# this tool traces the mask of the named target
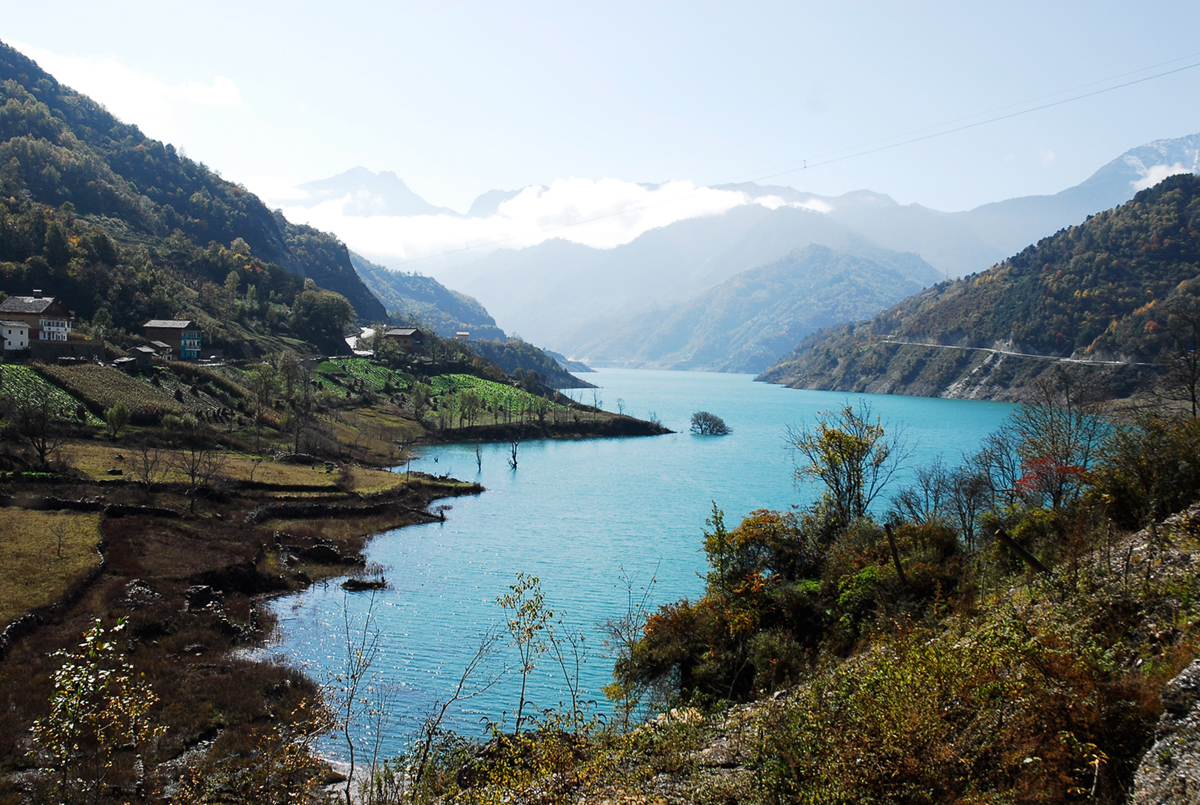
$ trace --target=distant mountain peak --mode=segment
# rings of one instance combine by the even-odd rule
[[[430,204],[409,188],[395,172],[387,170],[376,173],[362,166],[357,166],[334,176],[301,184],[297,187],[309,195],[295,204],[308,208],[327,201],[349,198],[342,211],[347,215],[361,217],[374,216],[459,215],[452,210]]]

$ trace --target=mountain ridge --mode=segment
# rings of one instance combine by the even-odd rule
[[[676,307],[628,318],[602,336],[578,348],[584,360],[605,365],[608,352],[634,356],[615,363],[637,367],[757,373],[769,367],[777,358],[810,333],[831,324],[873,313],[939,279],[936,270],[921,261],[874,259],[865,255],[840,252],[812,243],[772,263],[746,270]]]
[[[811,336],[758,378],[792,387],[858,392],[1019,400],[1022,390],[1048,373],[1060,369],[1087,376],[1115,397],[1150,389],[1162,374],[1162,367],[1187,339],[1176,332],[1179,322],[1200,314],[1200,176],[1185,174],[1170,177],[1120,206],[1098,214],[1042,240],[992,268],[957,281],[939,283],[868,320],[834,326]]]

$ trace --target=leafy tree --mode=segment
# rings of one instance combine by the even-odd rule
[[[433,389],[427,384],[417,382],[413,384],[409,394],[409,399],[412,406],[414,415],[419,422],[423,419],[433,398]]]
[[[121,431],[129,424],[130,418],[130,412],[124,401],[118,401],[105,411],[105,425],[111,439],[116,440],[119,436]]]
[[[473,425],[483,405],[483,399],[475,388],[464,388],[458,394],[457,405],[461,426],[464,420],[468,426]]]
[[[343,340],[346,328],[357,319],[354,308],[344,296],[330,291],[306,289],[298,295],[293,305],[291,323],[296,333],[329,354],[346,352],[346,346]]]
[[[527,681],[536,666],[538,658],[548,650],[548,633],[553,617],[553,612],[545,606],[545,602],[538,577],[518,572],[516,582],[508,587],[510,592],[497,598],[496,603],[509,614],[506,624],[510,637],[510,646],[516,648],[519,660],[518,669],[521,675],[521,685],[514,732],[519,734],[527,701],[526,697]]]
[[[788,428],[788,441],[803,463],[795,471],[797,481],[810,478],[820,481],[825,487],[824,494],[837,524],[843,527],[866,514],[872,503],[883,491],[909,455],[901,431],[887,432],[877,416],[873,421],[870,403],[860,402],[857,407],[848,404],[837,411],[821,411],[811,428]]]
[[[50,714],[35,723],[31,734],[40,754],[58,775],[57,801],[68,802],[78,797],[98,801],[123,749],[132,748],[138,759],[134,766],[138,787],[142,787],[142,754],[150,742],[165,731],[151,720],[150,712],[158,700],[157,695],[120,650],[117,639],[124,626],[123,620],[107,631],[98,618],[75,650],[55,653],[64,662],[54,674],[54,693],[50,701]]]

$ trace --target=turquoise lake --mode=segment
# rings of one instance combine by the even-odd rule
[[[398,753],[421,715],[451,692],[484,627],[504,621],[496,602],[521,571],[539,577],[547,604],[565,623],[585,631],[589,656],[583,672],[584,697],[608,712],[600,687],[610,681],[611,663],[596,625],[625,611],[626,575],[640,588],[651,583],[652,606],[701,593],[706,567],[700,541],[714,500],[731,528],[754,508],[782,509],[811,502],[816,490],[796,487],[793,458],[786,445],[787,427],[811,423],[818,412],[865,400],[889,429],[902,428],[913,455],[885,496],[906,484],[912,471],[941,454],[949,465],[971,450],[1014,409],[1009,404],[792,390],[751,381],[750,375],[609,369],[584,377],[597,385],[602,407],[644,418],[655,415],[676,434],[645,438],[523,442],[516,471],[507,467],[508,444],[484,445],[481,471],[477,471],[474,444],[422,448],[412,469],[481,482],[487,489],[482,495],[445,500],[446,521],[388,532],[372,540],[367,560],[385,566],[390,588],[375,595],[374,606],[381,637],[374,684],[389,692],[394,716],[385,730],[384,753]],[[345,662],[344,609],[360,622],[372,598],[329,583],[271,603],[280,625],[269,652],[305,669],[323,682]],[[503,682],[451,712],[453,728],[478,735],[484,720],[513,722],[520,677],[510,672]],[[543,656],[528,695],[538,708],[558,706],[564,688]],[[724,437],[693,437],[687,431],[692,412],[705,409],[723,418],[734,432]],[[591,405],[591,390],[574,391],[574,396]],[[507,651],[500,663],[516,664]]]

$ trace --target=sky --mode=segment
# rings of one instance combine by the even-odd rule
[[[9,3],[0,22],[0,39],[21,49],[65,83],[99,100],[117,115],[299,216],[294,185],[358,167],[393,171],[428,202],[463,212],[485,190],[546,186],[525,201],[519,224],[449,233],[405,246],[409,252],[467,238],[556,226],[575,212],[645,204],[648,182],[679,190],[745,180],[781,185],[828,196],[866,188],[909,202],[952,212],[1015,196],[1052,193],[1074,185],[1132,146],[1200,131],[1200,66],[1066,103],[871,153],[863,152],[1200,63],[1200,4],[1194,2],[805,3],[608,2],[602,3],[136,2]],[[640,220],[630,231],[741,201],[710,196]],[[326,224],[354,246],[346,220],[327,208]]]

